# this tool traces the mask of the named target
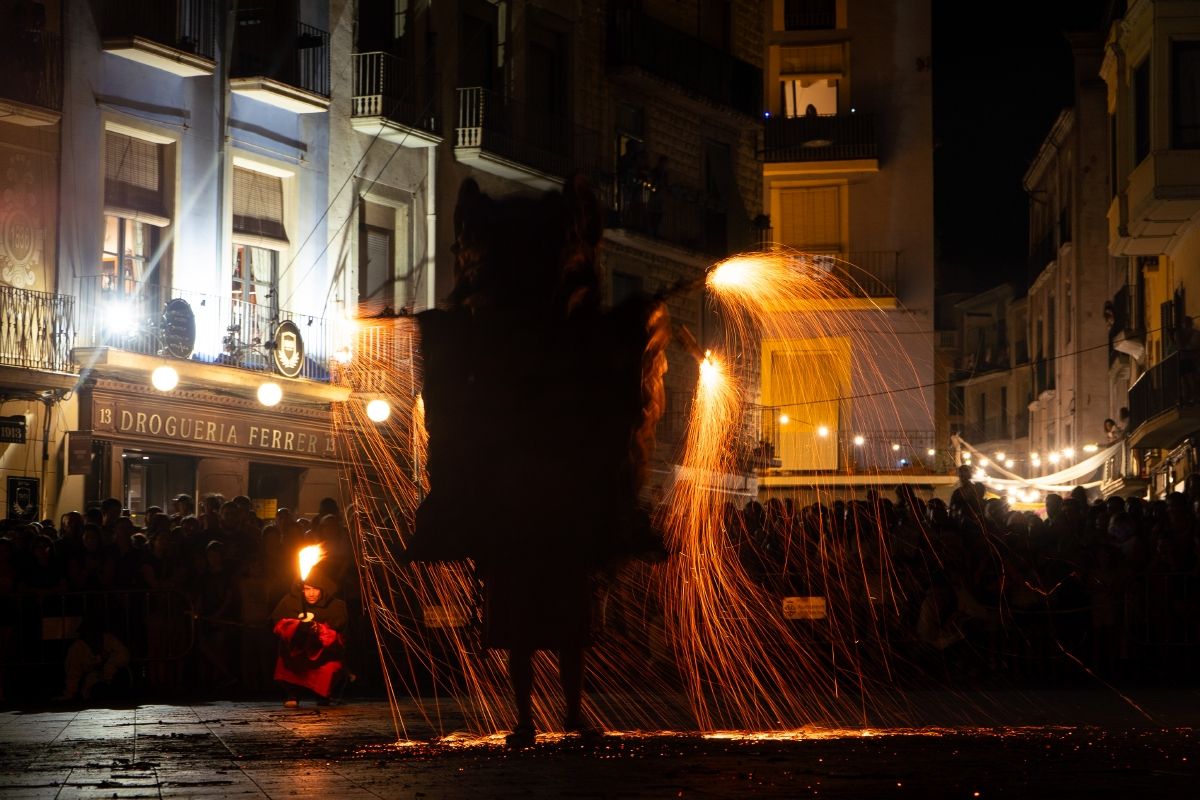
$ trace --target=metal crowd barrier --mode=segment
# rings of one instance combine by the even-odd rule
[[[93,619],[128,647],[133,663],[177,661],[188,655],[195,644],[195,623],[193,603],[180,591],[111,590],[80,592],[25,592],[0,596],[0,661],[9,666],[49,664],[61,664],[71,643],[76,639],[84,619]]]

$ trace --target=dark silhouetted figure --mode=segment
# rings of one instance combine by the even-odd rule
[[[484,584],[484,644],[508,652],[518,720],[508,742],[515,747],[533,743],[535,733],[531,710],[534,651],[557,650],[568,731],[587,732],[581,708],[585,653],[590,641],[591,574],[633,554],[662,548],[638,499],[655,424],[662,413],[662,384],[668,328],[662,299],[634,297],[610,310],[601,310],[596,255],[601,236],[601,211],[588,182],[576,177],[560,193],[492,199],[468,179],[461,188],[455,213],[457,282],[444,309],[424,312],[419,317],[423,361],[430,493],[417,511],[415,535],[407,551],[414,560],[473,559]],[[528,503],[528,481],[537,475],[540,498],[536,506]]]

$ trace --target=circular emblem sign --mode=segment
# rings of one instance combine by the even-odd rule
[[[294,378],[299,376],[302,370],[304,362],[304,343],[298,326],[292,320],[285,320],[277,326],[274,336],[274,345],[272,353],[276,370],[285,377]]]
[[[175,298],[166,304],[161,318],[162,352],[177,358],[185,359],[190,357],[194,348],[196,332],[195,316],[188,302],[181,298]]]

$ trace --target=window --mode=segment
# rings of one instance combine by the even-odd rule
[[[232,215],[233,264],[230,296],[234,304],[234,322],[241,325],[242,344],[258,339],[265,341],[273,332],[272,324],[279,319],[279,277],[281,252],[286,252],[289,246],[284,213],[284,179],[277,175],[234,164],[233,172]]]
[[[416,293],[416,286],[410,286],[404,292],[405,278],[412,278],[408,268],[407,226],[408,206],[395,207],[363,199],[360,205],[358,301],[359,316],[374,316],[387,309],[394,310],[411,302]]]
[[[270,309],[272,317],[278,306],[276,289],[278,281],[278,253],[270,249],[234,243],[234,264],[231,295],[234,302]]]
[[[783,93],[783,105],[785,116],[789,117],[823,115],[835,115],[838,111],[838,81],[834,79],[820,79],[810,80],[792,79],[781,82]]]
[[[489,92],[500,92],[503,88],[502,75],[505,63],[504,13],[506,9],[503,3],[496,5],[478,0],[466,4],[460,17],[458,85],[465,88],[479,87]]]
[[[1200,148],[1200,41],[1178,41],[1172,43],[1171,148],[1190,149]]]
[[[612,305],[616,306],[627,299],[641,294],[643,285],[642,279],[638,276],[620,272],[612,271]]]
[[[1150,150],[1150,70],[1149,57],[1134,69],[1133,80],[1134,110],[1134,165],[1140,164],[1149,154]]]
[[[809,252],[837,253],[841,251],[840,186],[826,186],[804,189],[787,189],[780,192],[780,225],[779,236],[782,243]]]
[[[949,414],[952,416],[963,416],[965,412],[965,394],[964,387],[960,386],[953,386],[951,390],[949,398]]]
[[[1074,316],[1073,313],[1073,299],[1071,282],[1065,283],[1065,304],[1064,308],[1065,314],[1065,329],[1064,331],[1066,343],[1070,343],[1072,339],[1072,332]]]
[[[160,282],[157,268],[161,255],[158,250],[158,228],[171,224],[165,178],[164,163],[170,149],[168,145],[115,130],[105,130],[104,155],[104,226],[99,290],[132,297],[146,295],[147,287],[153,287],[148,296],[152,305],[157,306],[157,287]]]

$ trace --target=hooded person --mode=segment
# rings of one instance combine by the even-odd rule
[[[291,707],[298,705],[297,693],[300,688],[308,689],[318,696],[318,703],[327,703],[331,694],[342,678],[345,646],[343,634],[348,622],[347,604],[336,596],[337,585],[318,565],[312,569],[307,579],[295,582],[290,592],[279,601],[272,615],[273,631],[280,642],[273,678],[287,687],[289,694],[283,705]]]

